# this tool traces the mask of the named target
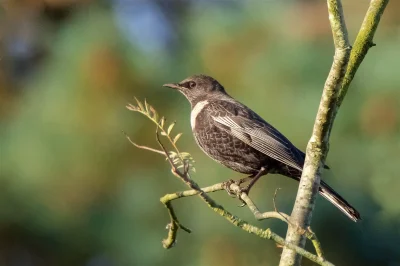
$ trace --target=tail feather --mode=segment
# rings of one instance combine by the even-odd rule
[[[358,211],[354,208],[343,198],[328,185],[323,181],[321,180],[319,192],[322,196],[334,205],[339,209],[347,216],[352,220],[355,222],[362,219]]]

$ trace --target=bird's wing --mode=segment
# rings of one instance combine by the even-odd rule
[[[253,148],[278,161],[301,171],[302,171],[302,166],[299,158],[299,154],[294,154],[297,152],[297,148],[292,144],[277,130],[264,121],[257,121],[249,119],[248,118],[225,113],[224,115],[220,114],[212,117],[216,126],[224,130],[228,133],[242,141]]]

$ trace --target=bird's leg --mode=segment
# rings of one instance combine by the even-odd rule
[[[257,182],[260,177],[268,173],[268,170],[264,167],[262,167],[257,174],[248,176],[240,179],[238,180],[234,180],[230,179],[222,183],[224,188],[230,196],[238,198],[242,203],[241,207],[245,206],[247,204],[241,199],[240,194],[245,192],[248,196],[250,190],[255,183]],[[237,193],[231,190],[230,187],[231,184],[235,184],[239,186],[243,183],[247,182],[250,180],[249,184],[243,188],[242,187],[238,193]]]
[[[242,184],[247,182],[251,180],[253,180],[253,179],[255,175],[251,175],[240,179],[236,181],[236,184],[240,186]]]
[[[261,168],[258,173],[254,176],[249,176],[252,178],[250,182],[246,187],[242,188],[241,189],[237,196],[242,203],[243,204],[239,206],[242,207],[246,205],[246,203],[241,199],[240,194],[243,193],[249,194],[250,190],[253,186],[259,179],[259,178],[268,173],[268,171],[265,167],[261,167]]]
[[[259,178],[268,173],[268,171],[265,167],[261,167],[261,168],[257,174],[253,177],[252,178],[249,184],[240,191],[243,192],[247,194],[249,194],[250,190],[255,183],[259,180]]]

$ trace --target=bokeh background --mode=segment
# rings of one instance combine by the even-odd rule
[[[155,147],[154,125],[139,114],[128,111],[124,106],[134,98],[145,99],[171,121],[177,120],[174,132],[184,132],[179,142],[181,149],[191,153],[196,161],[195,180],[203,186],[241,176],[213,162],[201,152],[191,136],[189,117],[190,107],[182,95],[161,86],[168,82],[177,82],[194,73],[206,73],[218,79],[234,97],[251,107],[280,130],[304,151],[310,135],[322,90],[333,56],[333,48],[325,1],[209,0],[116,0],[112,1],[40,0],[1,0],[0,5],[0,127],[1,166],[0,181],[0,265],[14,266],[71,265],[100,266],[135,265],[208,265],[277,265],[281,250],[271,241],[262,240],[232,226],[205,206],[197,197],[175,201],[176,210],[182,222],[193,230],[192,235],[180,232],[177,245],[172,250],[163,250],[161,240],[166,236],[167,212],[158,199],[164,194],[185,189],[184,185],[171,174],[167,163],[161,156],[134,148],[120,131],[126,131],[137,143]],[[331,169],[322,177],[359,210],[363,218],[362,223],[353,223],[323,199],[318,199],[311,226],[322,242],[327,258],[338,265],[400,265],[400,137],[400,16],[400,1],[390,1],[374,39],[378,46],[371,49],[359,70],[335,123],[328,160]],[[290,213],[298,183],[278,175],[267,175],[252,192],[252,197],[262,210],[272,210],[274,190],[281,187],[276,200],[279,210]],[[248,209],[236,207],[240,203],[221,192],[213,196],[230,211],[261,227],[269,227],[285,237],[286,227],[281,221],[255,221]],[[343,1],[350,40],[354,40],[369,1]],[[313,264],[303,259],[304,266]]]

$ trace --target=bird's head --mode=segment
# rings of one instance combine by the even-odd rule
[[[222,95],[226,95],[224,87],[217,81],[213,78],[209,76],[203,75],[194,75],[189,77],[178,83],[165,84],[162,86],[175,89],[182,93],[189,101],[192,105],[198,101],[206,99],[210,97],[218,97]]]

